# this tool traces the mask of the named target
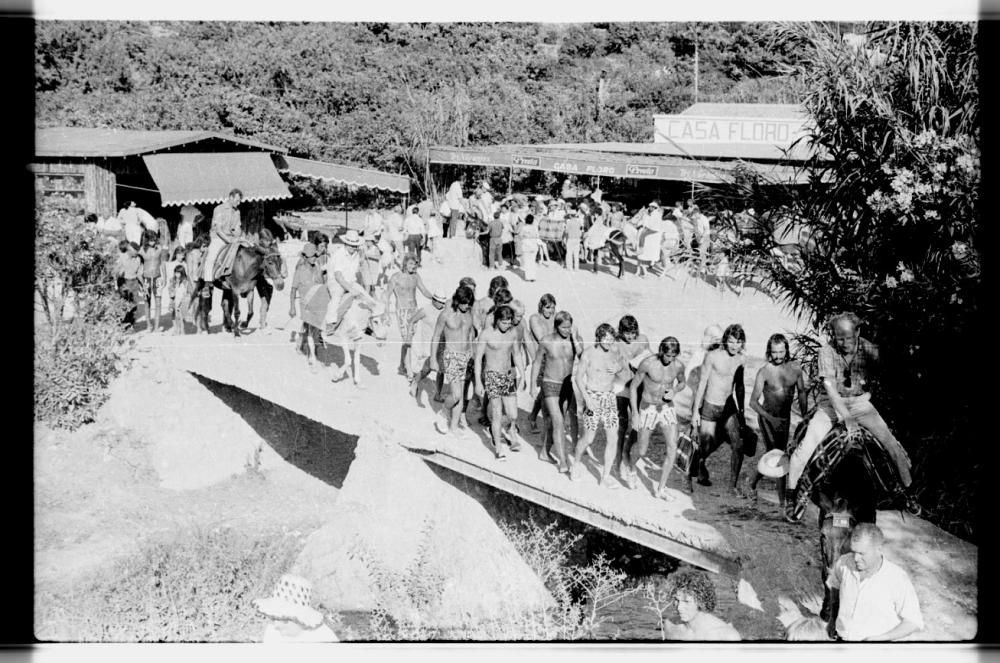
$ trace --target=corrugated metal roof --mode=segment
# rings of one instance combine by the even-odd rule
[[[39,157],[119,157],[151,153],[170,148],[211,139],[216,139],[269,152],[286,153],[286,149],[247,139],[210,131],[164,130],[135,130],[75,127],[35,129],[35,155]]]
[[[222,202],[233,188],[240,188],[246,201],[279,199],[292,197],[286,185],[279,175],[269,154],[258,152],[236,152],[232,153],[167,153],[146,155],[142,157],[160,193],[162,206]]]
[[[761,118],[782,118],[799,119],[808,115],[805,107],[799,104],[767,104],[745,103],[718,103],[700,102],[692,105],[679,114],[686,115],[710,117],[738,117]]]
[[[277,166],[279,170],[292,173],[355,186],[362,186],[377,189],[382,189],[402,193],[408,193],[410,188],[410,181],[408,177],[375,170],[341,165],[300,158],[286,156],[276,158]]]

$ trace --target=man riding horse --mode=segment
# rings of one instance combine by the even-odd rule
[[[820,348],[818,358],[818,375],[822,383],[815,413],[809,422],[804,437],[791,456],[789,464],[789,489],[794,490],[807,464],[817,448],[837,422],[842,422],[849,436],[857,435],[859,426],[872,435],[891,458],[903,487],[909,487],[911,482],[909,457],[870,401],[870,392],[879,356],[877,346],[860,337],[858,332],[859,318],[850,312],[836,315],[828,322],[833,344]]]

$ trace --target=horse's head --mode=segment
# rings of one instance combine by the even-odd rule
[[[276,247],[272,247],[264,252],[262,266],[265,276],[270,280],[274,282],[275,287],[279,290],[283,290],[284,285],[284,281],[287,276],[287,270],[284,262]]]
[[[369,319],[365,331],[366,335],[372,336],[380,348],[383,345],[387,337],[389,327],[388,314],[383,302],[374,300],[371,304],[366,306],[370,311]]]

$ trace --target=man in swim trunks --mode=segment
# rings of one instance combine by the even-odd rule
[[[406,254],[403,259],[401,271],[394,274],[389,281],[385,294],[385,310],[390,312],[390,301],[392,297],[396,296],[396,314],[402,341],[401,347],[399,373],[411,380],[412,376],[408,354],[411,348],[415,325],[412,319],[418,308],[416,298],[416,289],[420,290],[421,294],[430,299],[433,295],[424,284],[417,270],[418,260],[414,254]]]
[[[640,333],[637,319],[631,315],[625,315],[619,320],[617,349],[628,362],[631,369],[630,377],[634,375],[638,364],[648,356],[652,355],[648,338],[645,334]],[[629,427],[629,418],[631,409],[629,383],[625,382],[616,393],[616,399],[619,416],[619,430],[617,440],[616,460],[619,467],[619,475],[623,480],[627,480],[629,453],[637,438],[635,425]]]
[[[749,405],[758,414],[758,424],[767,452],[776,448],[786,452],[790,429],[791,406],[797,394],[800,412],[804,414],[808,411],[807,391],[804,372],[796,361],[791,361],[788,341],[784,335],[778,333],[771,336],[768,341],[766,351],[767,364],[758,371]],[[761,476],[755,466],[752,478],[747,487],[747,498],[757,498],[756,488]],[[777,480],[779,506],[784,509],[786,500],[785,489],[786,479],[782,477]]]
[[[638,430],[637,441],[632,447],[627,460],[627,473],[623,474],[630,488],[637,489],[636,464],[646,450],[653,430],[659,426],[666,443],[666,456],[661,469],[661,475],[654,496],[669,500],[674,499],[666,490],[666,482],[677,455],[677,418],[673,403],[674,396],[685,388],[684,375],[684,365],[677,358],[680,353],[680,342],[672,335],[661,340],[657,354],[642,360],[632,381],[630,389],[630,402],[633,427]],[[639,395],[640,387],[642,391],[641,402]]]
[[[723,333],[721,347],[708,353],[704,361],[692,408],[691,426],[698,430],[699,440],[695,458],[684,485],[685,490],[692,491],[691,478],[698,472],[698,484],[711,485],[705,463],[707,458],[721,443],[724,436],[731,444],[730,481],[730,494],[738,495],[737,484],[743,458],[741,430],[743,426],[743,406],[745,391],[743,380],[743,369],[746,358],[744,353],[746,337],[741,324],[730,324]],[[735,400],[731,397],[735,390]]]
[[[517,415],[516,390],[522,388],[524,383],[524,369],[523,352],[518,343],[513,327],[514,312],[508,305],[501,305],[493,313],[493,325],[481,332],[477,340],[474,361],[476,394],[482,397],[485,392],[490,404],[490,427],[495,454],[499,460],[506,456],[502,446],[502,423],[504,410],[510,419],[507,435],[512,452],[520,450],[515,424]]]
[[[530,357],[534,358],[541,340],[554,332],[554,317],[556,310],[556,301],[553,295],[546,293],[540,299],[538,305],[538,312],[529,318],[530,344]],[[540,388],[534,401],[529,417],[532,432],[538,432],[537,423],[537,416],[541,411],[544,404],[544,397]],[[538,387],[541,388],[542,373],[540,369],[537,373],[538,377]],[[536,374],[532,365],[532,375]]]
[[[585,350],[574,372],[574,384],[583,402],[584,433],[577,444],[570,475],[573,480],[578,479],[584,452],[595,439],[598,428],[603,425],[605,432],[605,449],[599,485],[607,486],[616,451],[617,431],[619,423],[614,384],[616,379],[620,381],[629,379],[631,374],[627,361],[619,352],[617,347],[617,334],[611,325],[604,323],[597,327],[595,334],[596,344]]]
[[[440,420],[434,424],[440,434],[453,433],[458,427],[460,418],[464,411],[463,391],[467,374],[471,367],[474,333],[472,321],[471,308],[474,302],[474,292],[466,286],[459,286],[452,298],[451,307],[440,313],[433,332],[430,365],[431,370],[439,370],[438,351],[440,344],[444,344],[443,356],[445,383],[449,385],[449,393],[445,400],[443,411],[447,422],[442,426]]]
[[[532,397],[540,388],[545,404],[545,426],[540,454],[542,460],[553,459],[559,472],[569,471],[569,464],[564,445],[564,413],[570,420],[573,449],[578,438],[579,425],[576,413],[576,401],[572,379],[574,362],[582,350],[575,341],[572,315],[565,311],[559,311],[554,318],[555,332],[541,339],[533,362],[531,379]],[[541,378],[540,387],[537,381],[539,374]]]

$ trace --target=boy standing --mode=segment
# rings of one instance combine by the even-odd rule
[[[498,459],[504,459],[506,455],[501,445],[502,437],[502,418],[505,410],[510,420],[507,435],[512,451],[520,451],[520,445],[517,440],[516,423],[517,412],[516,401],[516,391],[524,386],[524,365],[522,351],[515,335],[512,331],[514,314],[509,306],[501,305],[493,313],[493,325],[482,331],[477,342],[474,363],[476,394],[482,398],[484,393],[489,399],[491,430],[495,454]]]

